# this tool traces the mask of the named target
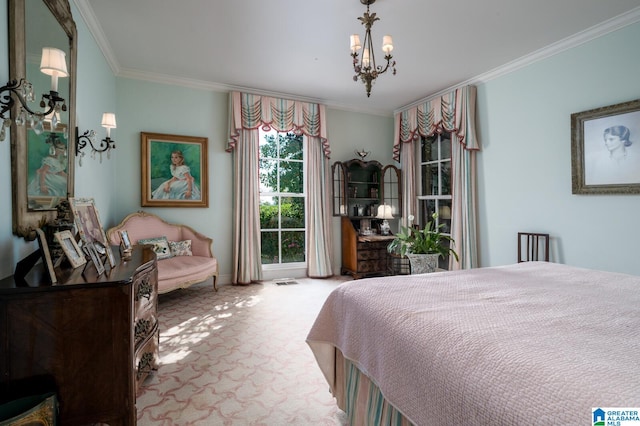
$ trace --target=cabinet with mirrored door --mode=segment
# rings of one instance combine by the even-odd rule
[[[344,162],[337,162],[332,166],[333,184],[333,216],[341,216],[342,263],[341,273],[351,275],[355,278],[389,274],[386,247],[393,237],[389,226],[402,216],[401,183],[400,169],[392,165],[384,166],[377,161],[366,161],[355,159]]]

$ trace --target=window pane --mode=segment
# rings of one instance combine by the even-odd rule
[[[302,231],[282,231],[282,263],[299,262],[305,262],[305,233]]]
[[[267,232],[261,232],[261,260],[262,264],[266,264],[279,263],[278,246],[278,237],[279,233],[276,231],[271,231]]]
[[[451,232],[451,200],[439,200],[438,205],[438,222],[443,225],[441,229],[441,232],[448,234]]]
[[[303,162],[284,161],[280,161],[280,193],[296,193],[300,194],[304,192],[303,185]]]
[[[437,163],[433,164],[421,165],[422,185],[422,195],[438,195],[438,164]]]
[[[260,138],[260,158],[269,158],[273,159],[278,158],[278,141],[276,133],[270,133],[268,134],[260,133],[264,136]]]
[[[442,169],[442,191],[441,195],[451,195],[451,160],[446,162],[441,163]]]
[[[428,162],[437,159],[437,137],[430,137],[426,138],[422,138],[421,143],[421,148],[420,161],[424,163],[424,162]]]
[[[304,198],[300,197],[283,197],[282,200],[281,210],[282,214],[282,228],[305,228],[305,221]]]
[[[441,149],[440,158],[443,159],[450,159],[451,157],[451,141],[449,137],[449,133],[448,133],[441,135]]]
[[[279,228],[278,207],[278,197],[269,197],[262,196],[260,199],[260,225],[261,229],[275,229]]]
[[[421,228],[426,227],[427,222],[432,219],[432,215],[436,210],[436,200],[419,200],[419,223]]]
[[[280,141],[280,153],[279,158],[284,159],[290,159],[303,160],[303,136],[301,135],[297,136],[292,133],[285,134],[279,134]]]
[[[260,192],[277,192],[277,161],[271,160],[260,159],[259,163],[260,171],[259,169],[260,185]]]

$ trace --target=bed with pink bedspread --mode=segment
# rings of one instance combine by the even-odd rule
[[[640,277],[578,268],[546,262],[529,262],[515,265],[419,275],[386,277],[345,282],[330,294],[309,333],[307,340],[338,404],[347,413],[352,424],[478,425],[552,425],[593,424],[592,409],[600,407],[640,407]]]

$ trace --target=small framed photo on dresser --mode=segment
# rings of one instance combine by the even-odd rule
[[[90,258],[96,270],[98,276],[105,272],[105,267],[92,241],[91,243],[86,243],[83,245],[83,249],[87,254]]]
[[[63,231],[54,233],[54,236],[61,247],[69,262],[74,269],[86,264],[86,259],[83,253],[76,242],[74,237],[70,230]]]

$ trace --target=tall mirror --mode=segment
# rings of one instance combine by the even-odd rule
[[[20,103],[16,102],[11,111],[12,122],[11,131],[11,150],[13,221],[13,233],[28,240],[36,239],[35,229],[55,219],[57,206],[61,201],[74,194],[76,57],[77,35],[68,0],[9,0],[10,68],[10,80],[20,80],[24,78],[32,84],[35,100],[28,105],[33,111],[46,112],[48,108],[39,105],[42,94],[50,94],[53,90],[64,100],[66,111],[61,109],[48,114],[42,122],[18,124],[23,117]]]

